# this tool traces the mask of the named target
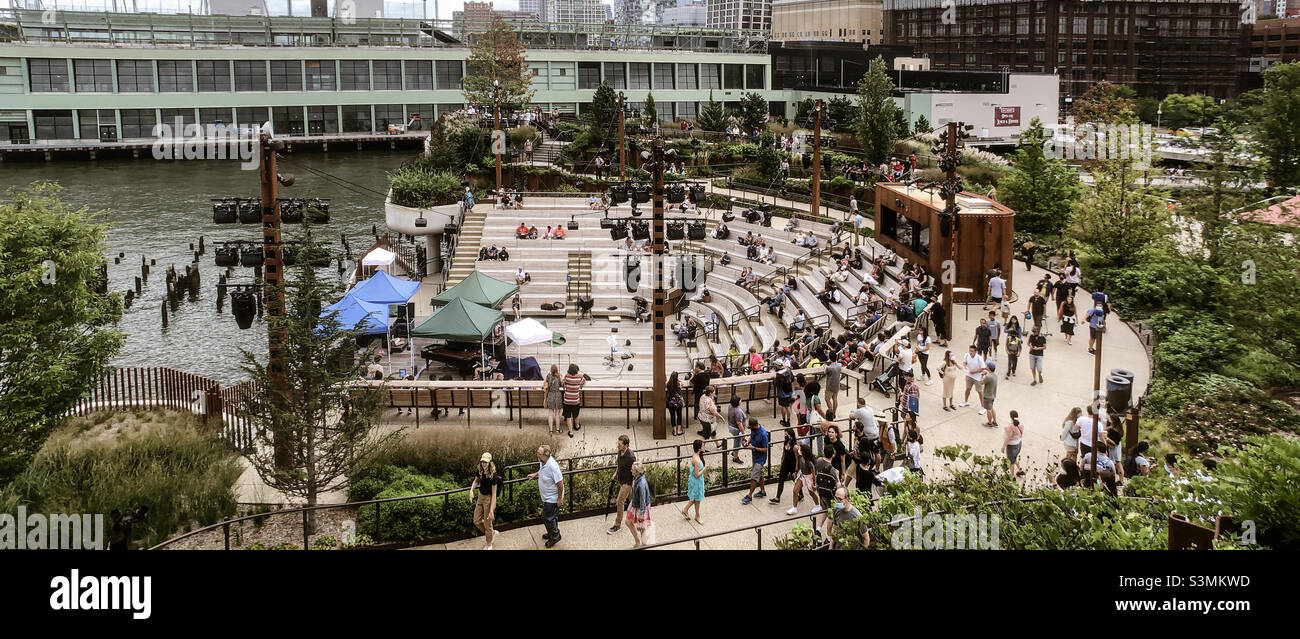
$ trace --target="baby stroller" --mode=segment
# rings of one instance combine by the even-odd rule
[[[898,367],[897,362],[894,362],[881,374],[873,378],[869,388],[879,390],[883,395],[888,395],[894,392],[894,386],[898,371]]]

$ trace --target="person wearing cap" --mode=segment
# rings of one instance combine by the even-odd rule
[[[982,387],[981,397],[982,407],[980,414],[986,414],[986,420],[985,424],[989,426],[996,426],[996,416],[993,407],[996,396],[998,381],[998,377],[996,373],[996,364],[992,361],[988,361],[985,365],[987,370],[981,381]]]
[[[1042,334],[1041,327],[1035,326],[1032,330],[1032,334],[1028,340],[1029,350],[1029,359],[1031,375],[1031,386],[1043,383],[1043,378],[1042,374],[1043,366],[1043,361],[1046,344],[1046,338]]]
[[[916,356],[911,347],[910,343],[907,339],[903,339],[898,342],[897,355],[898,374],[897,375],[899,385],[905,383],[906,378],[912,374],[913,366],[916,360]]]
[[[476,528],[485,534],[486,540],[484,550],[492,550],[494,537],[499,533],[492,527],[498,494],[498,488],[501,482],[490,453],[486,452],[481,456],[476,473],[466,497],[475,502],[473,521]],[[477,499],[475,500],[475,492],[477,488]]]

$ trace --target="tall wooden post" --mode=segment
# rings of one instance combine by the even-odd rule
[[[281,254],[281,222],[278,201],[278,180],[276,154],[271,135],[264,131],[260,135],[261,157],[260,171],[264,253],[263,258],[263,276],[268,323],[277,322],[284,317],[286,305],[283,284],[283,262]],[[268,389],[273,403],[279,411],[284,408],[287,398],[280,346],[286,339],[283,329],[275,330],[268,326],[268,375],[273,387]],[[274,424],[272,428],[275,466],[289,467],[292,457],[291,443],[279,434],[278,424]]]
[[[626,180],[626,148],[625,125],[625,98],[624,94],[621,90],[618,95],[618,107],[619,111],[618,115],[619,129],[619,152],[620,180]]]
[[[821,175],[821,118],[823,106],[823,101],[819,98],[814,104],[813,147],[813,164],[810,185],[811,196],[810,213],[815,217],[819,208]]]
[[[946,210],[951,213],[951,223],[950,268],[941,273],[941,278],[945,316],[945,332],[949,339],[954,339],[953,330],[955,311],[955,302],[953,289],[957,280],[957,274],[959,238],[958,208],[956,203],[957,191],[957,173],[955,160],[957,153],[961,123],[953,121],[948,123],[946,153],[950,159],[949,169],[946,173],[946,182],[950,185],[949,194],[946,200]]]
[[[1095,487],[1097,478],[1099,473],[1097,467],[1097,451],[1099,447],[1098,440],[1100,425],[1101,404],[1103,396],[1100,389],[1102,362],[1102,345],[1105,327],[1105,317],[1104,315],[1098,329],[1094,359],[1094,391],[1093,404],[1096,408],[1096,414],[1092,422],[1092,439],[1090,472],[1092,479],[1089,488]]]
[[[496,198],[500,199],[502,191],[502,174],[501,153],[495,153],[495,168]],[[494,80],[494,131],[501,130],[500,119],[499,86]]]
[[[652,215],[652,246],[654,258],[654,282],[652,311],[653,331],[653,433],[654,439],[665,439],[667,435],[665,419],[666,411],[666,346],[665,341],[666,303],[664,268],[665,255],[664,214],[664,144],[662,138],[655,138],[653,145],[653,159],[654,181]]]

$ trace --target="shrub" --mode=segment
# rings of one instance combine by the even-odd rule
[[[302,548],[298,545],[287,542],[283,542],[277,545],[271,549],[274,550],[301,550]]]
[[[315,539],[312,543],[311,550],[328,550],[336,548],[340,545],[338,539],[331,535],[324,535]]]
[[[418,161],[404,165],[394,172],[389,174],[389,183],[392,190],[392,202],[397,205],[419,208],[423,208],[456,203],[460,199],[462,191],[459,178],[450,171],[429,168],[428,163]]]
[[[376,545],[373,539],[369,534],[358,534],[351,543],[345,543],[340,546],[344,549],[349,549]]]
[[[814,537],[812,528],[808,523],[801,521],[794,524],[789,534],[775,538],[774,542],[777,548],[783,550],[810,550],[816,547],[816,543]]]
[[[1179,378],[1193,377],[1199,374],[1217,370],[1219,366],[1239,351],[1239,345],[1232,333],[1232,326],[1220,321],[1205,321],[1202,314],[1201,320],[1184,324],[1171,334],[1160,330],[1161,338],[1154,351],[1154,361],[1161,376]]]
[[[25,471],[13,480],[8,490],[31,511],[42,512],[103,514],[106,520],[114,509],[125,511],[141,506],[149,507],[147,520],[135,526],[133,536],[135,543],[150,547],[181,531],[218,522],[236,511],[235,483],[243,471],[237,457],[222,443],[203,434],[204,425],[196,415],[160,410],[117,413],[107,420],[100,414],[68,421],[50,437]]]
[[[434,476],[448,475],[465,487],[472,480],[482,452],[490,452],[499,470],[514,464],[536,464],[536,438],[518,430],[501,432],[460,430],[422,429],[405,432],[401,438],[371,458],[355,479],[366,478],[359,486],[355,482],[350,492],[352,500],[371,500],[393,478],[389,475],[378,478],[378,484],[370,476],[369,467],[381,472],[384,467],[410,467],[423,474]]]
[[[242,548],[245,550],[267,550],[267,547],[261,542],[254,542]]]
[[[1300,547],[1300,494],[1294,488],[1300,480],[1300,442],[1290,438],[1278,437],[1251,437],[1241,454],[1226,459],[1215,471],[1217,482],[1212,483],[1212,491],[1238,521],[1254,521],[1259,528],[1261,541],[1275,548],[1292,549]]]

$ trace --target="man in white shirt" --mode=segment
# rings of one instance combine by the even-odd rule
[[[1079,447],[1081,455],[1091,450],[1093,439],[1093,430],[1096,417],[1096,409],[1093,405],[1089,405],[1087,409],[1087,414],[1076,418],[1075,423],[1080,433],[1079,440]]]
[[[989,291],[989,295],[995,309],[1000,308],[1005,293],[1006,283],[1005,279],[1000,277],[1000,271],[995,271],[995,274],[990,278],[988,283]]]
[[[972,387],[976,387],[981,380],[986,368],[983,358],[977,353],[976,346],[972,344],[964,359],[967,372],[963,402],[957,405],[961,407],[969,406],[969,397]],[[976,392],[980,398],[981,406],[983,402],[982,391],[977,388]]]
[[[912,372],[913,364],[916,358],[913,351],[910,347],[910,343],[905,340],[899,341],[898,356],[898,378],[900,385],[904,383],[906,376]]]

